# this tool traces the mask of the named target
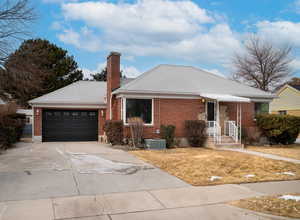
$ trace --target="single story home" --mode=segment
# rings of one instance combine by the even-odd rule
[[[125,126],[125,136],[129,136],[128,117],[141,117],[144,122],[144,138],[159,138],[160,126],[171,124],[176,126],[175,136],[180,140],[184,141],[184,121],[201,119],[207,121],[209,134],[215,142],[222,143],[222,137],[230,137],[233,142],[240,142],[238,133],[241,132],[241,127],[248,127],[255,126],[254,117],[257,112],[261,112],[273,99],[275,95],[242,84],[191,66],[171,65],[159,65],[144,73],[135,79],[123,81],[120,76],[120,53],[111,52],[107,58],[107,82],[80,81],[30,101],[34,113],[33,128],[33,140],[38,141],[94,141],[101,140],[104,134],[103,127],[105,120],[122,120]]]
[[[279,97],[275,99],[270,103],[270,110],[272,114],[280,114],[285,115],[287,114],[296,116],[300,116],[300,85],[290,85],[286,84],[277,91],[276,94]]]

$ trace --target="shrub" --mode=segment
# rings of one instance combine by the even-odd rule
[[[260,138],[262,134],[262,133],[258,127],[256,126],[252,126],[254,127],[242,127],[242,141],[243,139],[244,143],[251,144],[256,144],[260,142]]]
[[[12,114],[6,115],[2,112],[0,116],[0,149],[6,149],[10,148],[13,144],[19,141],[22,135],[23,130],[25,123],[25,115],[21,114]]]
[[[104,129],[104,130],[106,133],[107,138],[109,143],[110,143],[113,145],[123,144],[123,121],[119,120],[108,120],[105,122]]]
[[[138,117],[133,117],[128,119],[128,123],[130,127],[130,131],[131,135],[132,144],[134,147],[138,147],[141,148],[142,146],[142,141],[143,133],[144,123],[142,119]]]
[[[173,125],[161,125],[160,130],[161,138],[166,140],[166,147],[168,148],[172,147],[174,143],[175,131],[176,127]]]
[[[271,144],[290,144],[294,143],[300,131],[300,117],[288,115],[281,115],[265,114],[263,115],[258,115],[256,119],[257,119],[257,126],[262,130],[263,134],[267,137]]]
[[[203,147],[207,139],[206,126],[206,122],[202,120],[186,120],[185,123],[185,133],[188,141],[191,146],[196,147]]]

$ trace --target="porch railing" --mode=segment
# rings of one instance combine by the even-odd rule
[[[224,134],[233,138],[233,139],[237,144],[238,140],[238,127],[235,123],[235,121],[225,121],[224,124]]]
[[[220,143],[221,141],[221,128],[219,124],[215,121],[207,121],[207,130],[208,136],[213,137],[215,143]]]

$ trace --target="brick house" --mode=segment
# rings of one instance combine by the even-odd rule
[[[90,141],[100,140],[104,134],[103,127],[104,122],[109,119],[118,120],[123,120],[125,127],[125,137],[129,131],[127,122],[128,118],[137,116],[142,118],[145,124],[144,133],[144,138],[152,138],[159,137],[161,124],[172,124],[176,126],[175,136],[184,144],[184,121],[198,119],[206,120],[208,125],[208,133],[218,144],[223,141],[222,137],[229,137],[231,141],[236,143],[240,141],[237,135],[240,131],[240,127],[248,127],[255,126],[254,116],[258,112],[268,109],[269,104],[275,96],[265,92],[190,66],[168,65],[159,65],[132,80],[122,80],[120,76],[120,53],[112,52],[107,58],[107,82],[80,81],[30,101],[34,111],[33,140],[38,141]]]

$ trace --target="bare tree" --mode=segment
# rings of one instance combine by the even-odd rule
[[[292,60],[290,57],[291,50],[291,46],[286,46],[279,48],[274,47],[271,43],[264,41],[257,37],[251,37],[245,46],[245,53],[240,54],[236,54],[233,59],[233,63],[235,68],[235,72],[233,74],[233,78],[238,81],[244,82],[250,86],[261,89],[265,91],[269,91],[273,88],[277,86],[284,80],[291,75],[292,71],[290,67],[290,64]]]
[[[29,4],[29,0],[5,0],[0,3],[0,66],[2,65],[9,54],[14,48],[16,43],[21,40],[23,40],[24,36],[28,35],[28,24],[34,20],[36,16],[35,16],[33,8]]]

